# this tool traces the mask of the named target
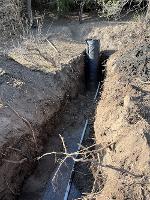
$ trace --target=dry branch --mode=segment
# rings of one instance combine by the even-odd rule
[[[3,161],[14,164],[21,164],[25,162],[26,160],[27,162],[27,158],[23,158],[25,159],[22,159],[18,161],[14,160],[2,159]]]
[[[46,40],[54,50],[58,53],[60,53],[53,43],[47,39]]]

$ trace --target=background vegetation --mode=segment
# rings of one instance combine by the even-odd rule
[[[93,9],[94,11],[96,10],[99,15],[102,16],[109,16],[107,17],[115,16],[119,15],[124,9],[128,12],[132,10],[143,9],[143,10],[147,7],[148,3],[147,5],[148,0],[57,0],[57,10],[59,13],[60,14],[65,14],[74,10],[74,8],[79,9],[79,10],[83,8],[84,10],[88,10],[89,11]]]

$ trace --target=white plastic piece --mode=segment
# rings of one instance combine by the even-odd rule
[[[102,83],[99,82],[96,92],[96,93],[94,97],[94,101],[96,101],[100,87],[100,84]]]

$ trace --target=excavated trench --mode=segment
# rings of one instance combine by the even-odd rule
[[[96,141],[93,138],[94,133],[93,126],[93,122],[95,115],[95,104],[93,104],[93,97],[96,92],[87,92],[83,78],[83,59],[76,58],[74,64],[69,67],[66,65],[59,71],[52,73],[48,70],[45,61],[46,70],[41,72],[40,68],[27,69],[26,63],[21,63],[21,67],[9,59],[8,64],[5,68],[5,60],[0,59],[0,65],[1,69],[0,73],[1,77],[0,81],[2,91],[1,95],[3,101],[0,105],[2,118],[2,122],[4,126],[1,126],[0,140],[1,144],[0,151],[0,199],[5,200],[16,199],[42,199],[49,183],[52,179],[56,169],[60,162],[60,158],[53,155],[44,157],[40,161],[35,161],[38,156],[51,151],[61,152],[65,151],[64,150],[59,134],[64,138],[65,144],[68,149],[72,148],[72,144],[78,145],[77,136],[81,136],[86,119],[90,119],[90,127],[88,133],[89,137],[84,140],[83,145],[88,147]],[[80,163],[75,166],[75,174],[73,174],[73,180],[69,198],[73,199],[81,197],[82,193],[91,192],[94,181],[94,177],[90,169],[90,165]],[[107,118],[102,118],[100,109],[97,123],[100,127],[97,130],[96,142],[101,142],[101,126],[104,122],[108,125]],[[53,184],[53,188],[56,193],[61,193],[59,186],[59,176],[65,181],[65,174],[59,172],[56,180]],[[29,125],[34,128],[38,146],[36,150]],[[103,52],[101,58],[101,66],[105,64],[105,59],[114,52]],[[109,85],[113,88],[113,90],[104,91],[110,94],[114,91],[116,92],[113,87],[115,81],[110,81]],[[110,181],[108,188],[112,187],[112,191],[117,190],[115,181],[113,186]],[[14,131],[10,125],[5,128],[5,125],[9,125],[10,117],[15,128]],[[101,83],[105,77],[105,73],[100,73]],[[29,120],[29,124],[22,120],[22,116]],[[103,188],[103,180],[100,181],[101,189]],[[112,110],[112,103],[113,99],[109,103]],[[51,62],[51,57],[45,59]],[[6,101],[6,107],[2,106],[3,102],[5,103]],[[108,43],[110,38],[105,37]],[[132,142],[132,137],[127,140]],[[69,169],[66,165],[65,172]],[[117,94],[114,94],[115,98],[118,98]],[[115,35],[118,30],[114,29]],[[124,139],[123,142],[120,146],[124,146]],[[41,58],[43,67],[43,56]],[[103,66],[100,71],[105,70]],[[28,96],[23,92],[27,91]],[[102,35],[98,31],[97,35]],[[16,61],[20,64],[20,59]],[[122,106],[122,102],[120,102],[119,106]],[[125,32],[125,36],[128,30],[128,28]],[[109,47],[105,45],[104,49]],[[123,52],[119,57],[125,54]],[[56,43],[55,46],[61,45]],[[51,55],[49,51],[47,55]],[[115,107],[114,113],[117,111]],[[103,121],[100,123],[101,117]],[[113,151],[113,146],[110,150]],[[67,49],[68,51],[68,42],[67,44]],[[103,89],[101,86],[101,93]],[[34,106],[36,108],[34,113]],[[104,35],[110,35],[105,33]],[[23,85],[23,91],[21,89]],[[129,194],[131,192],[127,190]],[[34,50],[30,48],[29,50]],[[30,54],[35,52],[30,52]],[[140,145],[135,145],[140,147]],[[105,147],[105,139],[104,140]]]
[[[60,140],[59,133],[64,139],[65,144],[68,151],[73,151],[74,147],[75,149],[78,143],[79,143],[80,137],[85,120],[88,116],[90,111],[90,96],[81,94],[79,94],[77,98],[70,100],[69,99],[66,103],[65,107],[61,109],[57,115],[55,120],[53,122],[53,126],[49,121],[45,126],[43,130],[43,133],[52,131],[52,127],[53,127],[53,135],[48,138],[47,142],[45,142],[45,146],[44,151],[43,153],[55,151],[56,152],[63,152],[63,148],[61,138]],[[52,179],[54,173],[59,163],[59,161],[56,162],[55,157],[56,156],[49,156],[45,157],[39,161],[38,165],[31,176],[24,182],[22,193],[19,199],[42,199],[42,197],[48,182]],[[63,192],[59,186],[59,181],[57,182],[58,177],[57,177],[55,185],[57,192],[57,187],[59,187],[59,192],[61,191]],[[63,170],[62,175],[59,171],[57,176],[63,176]],[[69,180],[65,180],[65,176],[64,178],[64,182],[66,182]]]
[[[94,143],[93,136],[94,136],[93,125],[96,103],[93,101],[97,88],[87,91],[87,85],[88,81],[85,80],[85,71],[84,61],[85,57],[82,53],[71,60],[58,71],[48,71],[48,69],[32,69],[25,67],[21,64],[12,60],[2,57],[0,64],[3,70],[2,81],[2,90],[4,87],[2,98],[2,104],[7,103],[7,107],[3,107],[0,114],[7,116],[5,113],[9,113],[9,117],[6,121],[10,123],[9,127],[6,123],[9,133],[6,140],[1,140],[1,159],[0,172],[1,176],[0,185],[0,199],[6,200],[7,199],[40,199],[44,198],[44,194],[48,191],[53,200],[54,199],[52,195],[59,194],[57,199],[63,199],[64,195],[70,176],[69,172],[73,169],[68,161],[57,174],[55,181],[52,180],[59,165],[61,157],[52,155],[46,156],[37,161],[37,157],[48,152],[63,152],[64,149],[60,135],[64,138],[64,142],[68,152],[73,152],[77,151],[78,145],[80,143],[81,137],[86,120],[89,120],[88,126],[83,143],[84,146],[89,146]],[[74,199],[81,196],[84,193],[90,192],[93,186],[94,178],[90,168],[90,164],[83,165],[83,163],[80,163],[75,166],[75,173],[73,174],[70,194],[69,198]],[[103,82],[102,71],[103,67],[100,66],[99,76]],[[3,124],[4,132],[2,128],[3,137],[7,134],[4,122]],[[15,87],[16,80],[20,81],[23,85]],[[10,84],[8,86],[8,80]]]
[[[93,127],[95,111],[96,104],[97,103],[93,100],[96,92],[99,96],[99,92],[95,90],[97,89],[87,90],[88,81],[85,77],[85,80],[81,83],[76,95],[72,98],[67,96],[62,103],[61,108],[55,115],[52,119],[48,120],[42,127],[43,135],[47,135],[43,141],[44,149],[41,155],[45,153],[52,152],[63,152],[64,149],[60,135],[64,138],[64,142],[68,152],[75,152],[80,142],[81,137],[86,119],[90,119],[88,125],[82,145],[86,147],[93,145],[95,143],[94,136],[94,131]],[[60,162],[61,157],[54,155],[50,155],[44,157],[37,162],[36,166],[29,177],[25,179],[23,184],[21,194],[18,199],[20,200],[33,199],[31,200],[44,199],[64,199],[64,191],[65,191],[69,180],[70,172],[72,165],[70,166],[71,161],[66,162],[60,169],[56,174],[55,174]],[[90,193],[92,190],[94,181],[94,177],[90,168],[91,163],[84,163],[80,162],[75,165],[74,171],[71,175],[71,186],[68,199],[73,199],[80,198],[83,193]],[[100,90],[102,90],[102,86],[103,80],[105,76],[104,69],[104,61],[108,56],[105,51],[101,55],[99,71]],[[52,179],[56,176],[54,180]]]

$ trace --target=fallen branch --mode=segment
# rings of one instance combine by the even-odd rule
[[[58,53],[60,53],[57,48],[56,48],[52,42],[47,39],[46,40],[54,50]]]

